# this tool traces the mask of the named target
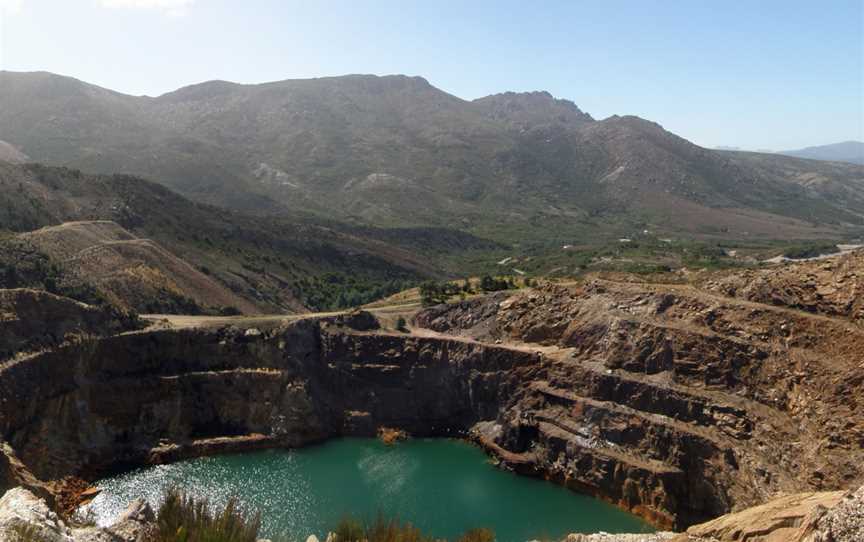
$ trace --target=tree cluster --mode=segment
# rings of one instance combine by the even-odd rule
[[[480,285],[480,289],[485,292],[491,292],[518,288],[514,280],[510,277],[493,277],[489,275],[485,275],[481,278]]]
[[[421,301],[424,306],[429,306],[444,303],[452,296],[470,292],[470,285],[467,280],[463,286],[449,282],[443,282],[427,281],[420,284],[419,289],[420,291]]]

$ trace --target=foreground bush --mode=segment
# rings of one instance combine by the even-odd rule
[[[222,511],[217,513],[212,512],[206,500],[197,500],[176,490],[170,490],[159,510],[157,516],[158,533],[156,542],[256,542],[260,526],[260,513],[249,517],[239,509],[237,500],[232,497]]]
[[[403,524],[396,520],[386,520],[380,516],[373,523],[366,525],[355,519],[345,519],[339,524],[334,532],[336,542],[439,542],[434,537],[423,534],[420,530],[409,523]],[[493,532],[487,529],[471,529],[462,535],[457,542],[494,542],[495,537]]]
[[[213,512],[206,500],[198,500],[175,489],[171,489],[157,512],[157,532],[154,542],[257,542],[260,526],[260,514],[247,515],[240,510],[238,501],[232,498],[220,512]],[[396,520],[387,520],[380,516],[373,522],[368,524],[355,519],[347,518],[341,521],[333,531],[335,542],[445,542],[425,534],[409,523],[404,524]],[[456,542],[494,542],[494,533],[487,529],[472,529],[463,534]],[[284,540],[305,540],[310,533],[292,533],[293,538]],[[35,539],[22,538],[21,542],[41,542]]]

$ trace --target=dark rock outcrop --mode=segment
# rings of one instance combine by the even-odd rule
[[[41,291],[26,289],[16,289],[6,290],[0,289],[0,362],[16,353],[55,347],[68,340],[89,336],[118,333],[140,327],[135,316],[111,308],[91,306],[63,297]]]

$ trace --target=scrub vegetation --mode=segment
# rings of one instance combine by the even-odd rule
[[[237,500],[231,498],[222,510],[213,510],[206,500],[197,499],[176,489],[171,489],[157,512],[157,530],[153,542],[256,542],[259,537],[261,518],[259,513],[247,513],[241,509]],[[424,533],[413,525],[379,515],[375,520],[367,522],[356,518],[344,518],[331,530],[334,542],[447,542]],[[496,536],[490,529],[476,528],[465,532],[454,542],[493,542]],[[305,540],[309,533],[285,533],[278,541]],[[40,542],[36,532],[22,532],[21,539],[14,542]]]
[[[200,500],[173,489],[168,494],[159,509],[157,520],[158,529],[155,542],[257,542],[260,525],[260,514],[246,514],[239,508],[237,499],[232,498],[221,511],[213,511],[206,500]]]
[[[361,521],[350,518],[343,519],[333,532],[335,536],[335,542],[437,542],[441,540],[426,534],[409,523],[402,523],[397,520],[384,518],[380,515],[376,520],[367,524]],[[495,535],[491,530],[483,528],[475,528],[467,531],[458,538],[456,542],[491,542],[495,541]]]

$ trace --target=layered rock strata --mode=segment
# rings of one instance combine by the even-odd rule
[[[573,287],[552,286],[519,294],[503,301],[482,299],[420,312],[414,322],[441,333],[480,336],[483,340],[542,351],[545,362],[533,379],[522,384],[495,421],[475,427],[479,440],[516,470],[538,474],[578,490],[602,497],[665,526],[680,528],[763,502],[778,494],[856,487],[864,475],[864,407],[860,401],[864,374],[864,332],[853,312],[829,310],[824,314],[803,310],[796,296],[784,307],[777,297],[768,305],[686,285],[650,284],[595,279]],[[836,298],[822,297],[825,306],[835,307],[848,293],[834,290]],[[845,281],[853,273],[844,261],[817,265],[840,267]],[[785,282],[792,271],[786,269],[776,275]]]
[[[51,498],[69,475],[89,479],[133,465],[171,461],[195,455],[278,446],[299,446],[341,435],[373,436],[382,425],[421,436],[470,435],[508,466],[605,499],[665,527],[680,529],[787,494],[852,488],[864,482],[864,426],[860,391],[864,382],[864,332],[852,311],[809,312],[796,305],[766,304],[720,294],[712,287],[594,280],[572,287],[553,286],[430,309],[417,315],[415,325],[427,327],[408,334],[386,332],[366,313],[334,318],[313,318],[256,328],[160,329],[71,342],[54,349],[8,360],[0,370],[0,489],[22,485]]]

